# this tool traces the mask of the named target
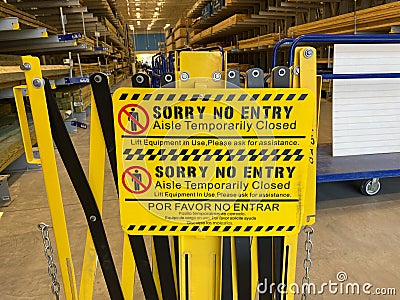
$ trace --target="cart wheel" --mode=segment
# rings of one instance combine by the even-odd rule
[[[362,195],[371,196],[375,195],[379,192],[381,188],[381,184],[380,183],[379,178],[374,178],[370,179],[367,179],[362,182],[360,187]]]

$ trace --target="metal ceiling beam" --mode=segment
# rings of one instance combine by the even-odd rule
[[[323,2],[330,3],[339,2],[342,0],[286,0],[289,2],[311,2],[318,3]]]
[[[262,18],[262,16],[285,17],[289,17],[296,16],[296,13],[284,12],[276,12],[260,11],[259,14]],[[256,17],[259,15],[252,15],[252,16]]]
[[[41,8],[51,8],[64,7],[75,6],[79,6],[81,5],[79,0],[59,1],[55,0],[57,1],[43,1],[39,2],[33,1],[15,2],[11,3],[18,8],[30,8],[34,7]]]
[[[18,29],[19,29],[19,27],[18,18],[14,17],[9,17],[5,18],[1,18],[0,21],[0,31],[14,31]]]
[[[286,12],[301,13],[307,12],[309,11],[308,9],[298,8],[289,8],[281,7],[269,6],[268,9],[268,11],[282,12]]]
[[[281,5],[283,7],[302,8],[320,8],[324,7],[324,4],[316,3],[301,3],[285,2],[281,2],[280,6]]]
[[[7,41],[25,40],[30,39],[47,38],[48,34],[46,28],[37,28],[33,29],[28,29],[12,31],[1,31],[0,34],[0,42]]]
[[[63,15],[66,17],[67,21],[71,21],[76,20],[82,21],[82,15],[80,14],[74,14],[68,15],[63,12]],[[60,13],[58,16],[54,15],[48,16],[38,17],[39,19],[44,20],[51,22],[52,21],[56,21],[60,22]],[[93,13],[84,13],[84,15],[85,21],[91,19],[96,18],[98,17],[94,17]]]
[[[25,9],[23,10],[35,16],[52,15],[60,15],[60,11],[59,8],[41,8],[39,9],[33,9],[35,10],[29,9]],[[63,13],[66,14],[79,14],[83,12],[84,13],[88,12],[88,11],[87,7],[64,7],[63,9]]]
[[[68,52],[73,52],[90,51],[85,44],[79,44],[75,46],[71,45],[61,45],[53,44],[55,45],[50,44],[45,47],[45,48],[31,46],[29,48],[25,46],[16,47],[12,49],[10,48],[0,50],[1,53],[6,53],[25,54],[29,53],[30,54],[58,53],[60,52],[64,54]]]

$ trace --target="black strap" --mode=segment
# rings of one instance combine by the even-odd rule
[[[144,241],[143,236],[129,235],[129,239],[137,268],[139,276],[143,289],[144,294],[146,300],[158,300],[159,298],[157,292],[148,257]]]
[[[285,272],[283,285],[284,289],[283,300],[286,300],[287,298],[287,293],[288,281],[288,277],[289,259],[289,254],[290,248],[291,247],[287,246],[284,248],[286,249],[285,260]]]
[[[180,260],[179,251],[179,240],[178,236],[173,236],[173,243],[175,258],[176,276],[177,277],[176,279],[179,284],[180,281],[180,263],[179,258]],[[180,299],[180,290],[178,287],[178,299]]]
[[[222,292],[221,299],[224,300],[233,300],[233,292],[232,269],[232,260],[231,241],[231,237],[223,237],[222,240]]]
[[[116,151],[115,139],[114,118],[112,101],[110,89],[108,83],[108,79],[106,75],[102,73],[95,73],[90,76],[90,81],[93,93],[94,98],[98,112],[99,117],[104,138],[113,175],[115,184],[118,192],[118,179]]]
[[[236,254],[237,268],[237,276],[238,296],[238,300],[252,300],[251,293],[252,289],[251,288],[251,250],[250,237],[235,237]]]
[[[115,183],[118,191],[118,184],[117,161],[116,155],[114,122],[113,107],[107,76],[101,73],[95,73],[90,76],[90,80],[92,87],[98,113],[109,158]],[[156,299],[151,296],[155,293],[157,294],[156,290],[153,290],[153,285],[155,289],[154,280],[151,271],[150,265],[146,266],[146,260],[148,263],[147,253],[145,253],[145,257],[143,257],[143,251],[140,250],[142,246],[140,245],[145,245],[143,236],[136,236],[132,240],[130,236],[130,241],[135,261],[141,261],[142,263],[136,263],[138,273],[146,278],[151,276],[152,283],[145,280],[141,280],[142,285],[145,292],[149,297],[145,299],[151,300]],[[139,250],[135,251],[133,247],[133,240],[137,241]],[[149,275],[144,275],[149,271]]]
[[[273,267],[272,258],[273,254],[272,237],[258,237],[257,241],[258,261],[258,281],[260,285],[259,300],[273,300],[273,294],[270,289],[270,287],[273,281]]]
[[[282,286],[283,263],[284,251],[284,237],[274,237],[273,239],[274,253],[274,268],[275,286],[278,287]],[[276,299],[281,299],[281,293],[278,291],[281,290],[282,292],[282,289],[276,289]]]
[[[98,256],[105,280],[111,299],[116,300],[123,299],[122,291],[111,253],[104,228],[101,216],[91,189],[79,160],[66,128],[50,87],[49,79],[45,79],[45,93],[51,129],[53,138],[72,183],[80,201],[85,214],[90,232],[93,238],[94,245]]]
[[[173,300],[177,300],[172,263],[169,241],[168,236],[154,236],[153,239],[154,245],[159,276],[162,294],[163,299]]]

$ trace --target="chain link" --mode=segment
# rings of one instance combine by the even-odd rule
[[[51,291],[57,300],[59,299],[60,289],[60,284],[57,280],[57,268],[54,262],[53,257],[53,250],[49,236],[49,229],[52,228],[52,227],[44,223],[40,223],[39,225],[38,223],[38,228],[41,232],[42,237],[43,241],[44,250],[44,254],[48,264],[48,273],[50,277],[52,282],[51,287]]]
[[[303,262],[303,267],[305,271],[305,275],[302,279],[302,295],[301,300],[305,300],[307,299],[310,292],[310,269],[312,268],[312,264],[311,253],[313,248],[312,235],[314,231],[313,227],[309,226],[305,226],[303,230],[306,235],[305,247],[306,255],[306,256]]]

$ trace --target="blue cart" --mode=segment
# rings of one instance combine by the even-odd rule
[[[381,187],[380,178],[396,177],[400,176],[400,153],[375,154],[365,155],[359,155],[340,157],[332,157],[331,145],[319,145],[317,153],[317,183],[356,180],[362,180],[360,188],[362,194],[370,196],[375,195],[380,191]],[[273,68],[277,63],[277,59],[279,48],[284,45],[290,45],[288,66],[292,66],[293,64],[295,49],[300,43],[312,44],[331,43],[353,44],[358,43],[400,43],[400,36],[392,34],[368,35],[339,35],[328,34],[324,35],[307,35],[301,36],[296,39],[289,38],[281,40],[274,48],[273,57]],[[351,79],[374,78],[400,78],[400,73],[364,74],[329,74],[323,73],[321,78],[328,79]]]

